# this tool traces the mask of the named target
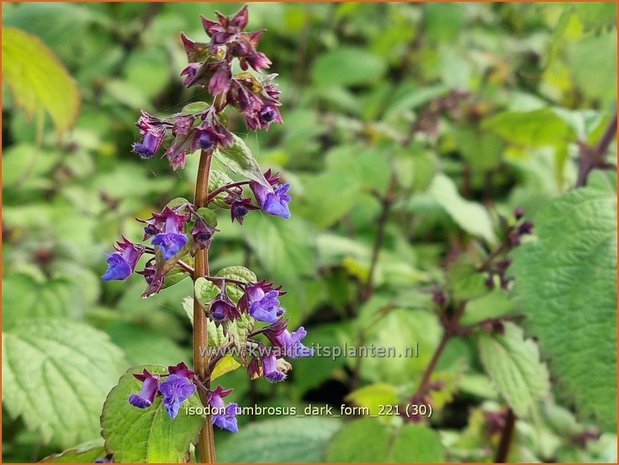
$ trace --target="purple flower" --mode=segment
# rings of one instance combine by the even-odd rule
[[[265,378],[271,382],[279,382],[285,379],[286,375],[283,371],[278,368],[277,360],[274,354],[270,355],[262,358],[262,365]]]
[[[237,221],[242,224],[244,218],[250,210],[255,210],[259,208],[251,204],[251,198],[246,198],[240,199],[236,198],[231,201],[231,205],[230,209],[232,222]]]
[[[222,398],[226,396],[233,390],[223,390],[220,385],[213,391],[209,392],[208,397],[208,401],[211,408],[211,419],[212,423],[220,428],[233,432],[238,432],[238,428],[236,416],[236,412],[238,405],[235,403],[231,403],[226,406]]]
[[[313,354],[313,349],[307,347],[300,342],[307,334],[306,330],[302,327],[300,327],[292,333],[286,329],[278,336],[276,338],[278,345],[283,348],[287,356],[293,358],[298,358],[312,356]]]
[[[187,365],[183,362],[181,362],[177,364],[178,365],[168,367],[168,372],[171,374],[180,375],[178,376],[183,376],[191,380],[193,380],[195,373],[187,367]]]
[[[159,391],[163,394],[163,403],[170,417],[174,419],[178,414],[181,404],[196,391],[196,387],[186,376],[182,376],[178,374],[170,374],[164,382],[163,381],[159,387]]]
[[[248,287],[245,294],[247,301],[246,305],[251,316],[259,321],[271,323],[275,323],[284,312],[284,310],[280,305],[278,298],[280,294],[279,290],[271,289],[271,286],[265,283],[258,283]]]
[[[153,156],[159,148],[163,140],[165,133],[158,133],[147,131],[142,142],[132,144],[132,151],[140,156],[140,157],[145,159]]]
[[[153,238],[152,243],[154,246],[158,246],[161,251],[164,260],[168,260],[175,256],[188,242],[188,238],[185,234],[169,233],[160,233]]]
[[[231,72],[229,63],[224,60],[222,60],[211,66],[211,69],[215,68],[215,70],[210,79],[208,86],[209,92],[214,96],[227,93],[230,87],[231,81]]]
[[[115,280],[123,280],[128,278],[134,270],[138,260],[144,251],[143,247],[133,243],[124,237],[123,236],[122,242],[120,241],[115,244],[116,251],[107,255],[107,261],[108,267],[105,273],[102,275],[102,279],[106,281]]]
[[[141,389],[138,393],[131,394],[129,398],[129,403],[134,406],[140,408],[146,408],[151,406],[157,393],[159,386],[159,376],[150,374],[145,368],[142,374],[134,374],[135,378],[143,382]]]
[[[183,82],[183,85],[190,87],[197,82],[198,72],[201,66],[201,63],[189,63],[188,66],[181,71],[180,76],[186,76]]]
[[[193,238],[194,243],[198,248],[203,249],[207,246],[213,235],[216,229],[211,226],[202,219],[203,218],[198,217],[193,228],[191,233]]]
[[[214,321],[234,320],[240,316],[240,312],[236,305],[229,298],[225,289],[225,283],[223,283],[221,292],[215,297],[210,306],[210,315]]]
[[[159,247],[164,259],[168,260],[178,253],[188,243],[188,237],[183,233],[184,223],[187,219],[187,216],[178,213],[167,207],[159,214],[154,214],[153,217],[159,224],[163,223],[163,232],[156,234],[152,240],[152,244]]]
[[[286,183],[270,189],[262,185],[252,181],[250,186],[262,210],[272,215],[284,218],[290,218],[290,211],[287,203],[292,199],[288,192],[290,185]]]

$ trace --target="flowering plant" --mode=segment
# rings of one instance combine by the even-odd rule
[[[137,243],[123,236],[107,259],[108,266],[102,280],[124,280],[131,276],[143,255],[151,256],[139,272],[147,282],[143,297],[148,297],[163,290],[171,274],[190,275],[195,283],[193,310],[194,370],[190,369],[182,362],[162,372],[144,368],[129,371],[139,383],[139,390],[130,394],[126,400],[135,409],[152,409],[156,403],[164,408],[172,421],[182,412],[181,408],[196,392],[201,403],[210,412],[200,426],[199,447],[202,462],[212,462],[215,458],[212,425],[233,432],[238,432],[235,403],[226,404],[223,399],[233,390],[210,384],[215,372],[245,365],[252,380],[262,377],[271,382],[283,381],[292,366],[284,359],[310,356],[313,351],[301,343],[307,332],[302,327],[290,332],[279,298],[285,292],[268,281],[258,281],[254,273],[241,266],[228,267],[212,275],[208,265],[208,250],[217,230],[217,209],[229,209],[231,220],[241,223],[249,211],[259,211],[284,218],[290,218],[288,184],[269,170],[263,174],[246,144],[227,127],[226,109],[235,109],[243,115],[246,126],[249,130],[268,129],[272,123],[282,123],[276,75],[260,75],[272,63],[257,47],[263,31],[244,32],[249,20],[247,5],[231,17],[217,13],[217,22],[201,17],[209,42],[196,42],[181,34],[189,65],[180,73],[187,87],[202,86],[212,95],[212,103],[194,102],[170,117],[157,117],[142,110],[137,124],[143,139],[133,144],[133,152],[146,160],[161,152],[174,170],[184,168],[187,156],[199,152],[200,162],[194,200],[175,199],[146,219],[138,219],[144,226],[143,241],[150,241],[150,245]],[[210,170],[213,157],[244,178],[234,182],[224,173]],[[103,411],[104,436],[110,434]],[[109,452],[115,459],[120,451],[113,449]],[[234,71],[236,62],[241,71]]]

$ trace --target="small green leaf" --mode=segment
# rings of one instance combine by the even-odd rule
[[[213,192],[215,190],[231,183],[234,181],[222,170],[213,169],[210,174],[209,179],[209,192]],[[210,204],[220,208],[228,208],[231,206],[224,201],[227,196],[225,192],[220,193],[212,199],[211,198]]]
[[[234,172],[243,176],[262,185],[270,188],[270,185],[263,175],[262,171],[249,148],[241,138],[233,134],[233,143],[227,147],[217,149],[214,153],[214,157]]]
[[[349,401],[361,407],[367,407],[370,411],[370,415],[375,415],[382,414],[383,406],[388,405],[397,405],[399,400],[397,393],[396,387],[390,384],[382,383],[365,386],[352,392],[346,396],[345,400]]]
[[[545,365],[541,363],[538,346],[532,341],[524,339],[523,330],[513,323],[504,323],[505,334],[481,334],[479,338],[479,347],[480,357],[486,371],[507,403],[519,417],[528,417],[532,410],[536,409],[536,402],[548,393],[550,388],[548,373]]]
[[[168,202],[166,205],[168,208],[173,209],[179,207],[183,205],[192,204],[188,200],[182,197],[176,197]]]
[[[204,308],[208,308],[208,304],[219,294],[220,288],[210,281],[200,276],[194,283],[194,293],[195,297],[198,301]]]
[[[429,188],[429,193],[439,205],[441,205],[457,224],[470,234],[481,237],[493,245],[496,241],[496,237],[493,228],[492,222],[488,213],[484,207],[478,203],[466,200],[459,193],[455,184],[452,179],[443,174],[436,174]]]
[[[488,289],[485,284],[485,277],[465,254],[458,258],[454,263],[449,266],[447,273],[447,285],[455,300],[468,300],[477,298],[488,293]]]
[[[227,373],[235,370],[242,365],[234,359],[231,355],[227,354],[221,359],[217,363],[211,373],[211,381]]]
[[[40,431],[43,441],[69,447],[77,442],[91,440],[99,435],[98,419],[105,396],[125,364],[122,352],[111,343],[107,335],[87,325],[69,320],[44,318],[23,320],[3,334],[3,359],[2,372],[3,404],[12,418],[22,417],[28,430]]]
[[[188,104],[183,107],[179,115],[191,115],[199,113],[203,113],[205,111],[210,107],[209,103],[201,101],[197,101]]]
[[[2,33],[3,75],[14,94],[17,105],[23,107],[26,113],[31,116],[42,110],[49,114],[58,132],[63,133],[70,129],[75,123],[80,105],[80,97],[78,88],[74,80],[50,49],[37,37],[14,27],[4,27]]]
[[[323,455],[328,442],[341,425],[340,421],[336,419],[309,417],[307,418],[281,418],[263,421],[247,425],[238,432],[222,440],[217,446],[217,457],[219,461],[237,463],[242,462],[261,463],[319,462],[325,459]]]
[[[167,373],[165,366],[153,365],[143,365],[131,368],[120,379],[117,385],[110,392],[104,404],[101,419],[102,434],[105,440],[106,449],[114,454],[115,462],[128,463],[149,462],[186,462],[189,455],[189,449],[205,421],[202,416],[186,414],[186,406],[200,407],[201,404],[195,392],[180,409],[176,419],[171,419],[162,403],[162,397],[158,396],[151,407],[144,409],[134,407],[128,401],[130,394],[140,391],[141,383],[133,377],[133,373],[141,373],[144,368],[155,374]]]
[[[44,463],[93,463],[96,459],[105,457],[107,453],[104,447],[102,439],[97,439],[68,449],[61,453],[48,456],[40,461]]]
[[[249,283],[253,283],[257,282],[257,278],[255,273],[243,266],[229,266],[220,270],[215,276],[220,277],[227,278],[242,281]]]

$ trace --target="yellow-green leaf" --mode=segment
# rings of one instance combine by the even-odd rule
[[[211,381],[227,373],[235,370],[241,366],[232,356],[228,354],[223,357],[215,366],[211,374]]]
[[[386,406],[390,405],[394,406],[398,405],[399,399],[395,386],[384,383],[378,383],[365,386],[350,393],[345,399],[361,407],[367,407],[370,411],[370,415],[378,415],[396,413]]]
[[[2,32],[3,75],[14,95],[16,104],[24,109],[29,116],[45,111],[49,114],[58,132],[63,133],[73,126],[78,114],[80,103],[80,97],[77,85],[66,69],[50,49],[37,37],[16,28],[6,27]]]

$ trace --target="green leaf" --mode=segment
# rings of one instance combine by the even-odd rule
[[[194,292],[195,297],[198,301],[204,308],[208,308],[208,304],[219,294],[220,288],[210,281],[200,276],[194,283]]]
[[[477,298],[488,293],[488,288],[486,287],[484,274],[480,273],[477,266],[474,265],[468,256],[464,255],[459,257],[454,263],[449,266],[447,273],[447,285],[452,295],[455,300],[468,300]]]
[[[366,418],[346,424],[334,437],[329,446],[327,453],[327,461],[351,463],[357,462],[438,463],[445,461],[444,450],[437,433],[426,426],[409,424],[396,428],[382,423],[374,419]]]
[[[242,281],[249,283],[253,283],[257,282],[257,278],[254,272],[243,266],[229,266],[220,270],[215,276],[220,277],[227,278]]]
[[[511,269],[516,279],[515,291],[526,312],[528,326],[539,339],[544,353],[548,358],[551,371],[568,397],[575,403],[581,416],[595,418],[606,428],[614,430],[616,422],[616,256],[616,192],[612,183],[604,186],[600,183],[561,196],[539,212],[535,219],[536,232],[540,240],[522,246],[514,252],[514,263]]]
[[[538,110],[522,112],[505,112],[484,120],[483,128],[496,133],[512,143],[530,146],[555,145],[563,145],[574,140],[576,136],[575,132],[570,125],[550,108],[544,108]]]
[[[215,190],[233,182],[233,181],[225,172],[221,170],[213,169],[210,174],[209,179],[209,193]],[[216,196],[211,200],[211,204],[217,207],[222,208],[228,208],[231,206],[224,201],[227,195],[224,191]]]
[[[202,113],[207,110],[210,106],[210,104],[206,102],[202,101],[198,101],[187,104],[183,107],[180,113],[182,115],[192,115],[198,113]]]
[[[211,381],[227,373],[235,370],[242,365],[234,359],[231,355],[227,354],[221,359],[217,363],[211,373]]]
[[[51,278],[47,280],[35,278],[29,274],[21,273],[14,273],[6,276],[3,280],[3,288],[4,292],[2,297],[3,323],[5,329],[9,328],[22,320],[31,318],[80,317],[83,311],[83,298],[74,284],[68,279],[63,277]]]
[[[365,345],[373,344],[378,347],[395,349],[395,354],[385,357],[369,357],[363,359],[361,373],[364,378],[379,383],[385,382],[400,385],[408,383],[414,384],[418,382],[425,367],[430,360],[433,351],[440,339],[441,329],[436,317],[428,312],[424,311],[413,311],[405,309],[395,309],[376,321],[376,317],[382,313],[381,309],[374,310],[366,304],[368,310],[372,310],[372,315],[368,316],[368,327]],[[418,357],[414,356],[417,343],[419,348]]]
[[[493,228],[492,222],[488,213],[483,206],[475,202],[469,201],[461,197],[453,180],[443,174],[438,174],[434,177],[429,189],[429,193],[439,205],[441,205],[456,223],[466,231],[472,235],[481,237],[492,244],[496,242],[496,237]]]
[[[217,149],[214,153],[214,157],[234,172],[243,176],[262,185],[270,188],[270,185],[264,177],[262,171],[254,157],[250,149],[242,139],[233,134],[233,143],[227,147]]]
[[[611,28],[616,25],[617,19],[617,5],[612,2],[590,2],[586,3],[573,3],[571,6],[586,30],[591,30],[598,31],[604,28]]]
[[[311,73],[313,82],[320,87],[324,87],[338,85],[354,85],[371,83],[376,81],[381,78],[386,68],[384,61],[378,56],[361,48],[339,48],[320,55],[313,66]],[[346,73],[341,71],[346,69]]]
[[[39,39],[35,36],[13,27],[4,27],[2,34],[3,74],[13,92],[17,105],[23,107],[26,113],[31,116],[43,110],[49,114],[58,132],[62,134],[73,126],[78,114],[80,103],[80,97],[77,85],[69,74],[50,49]]]
[[[541,363],[538,347],[533,341],[524,339],[523,330],[519,327],[512,323],[504,323],[504,334],[481,334],[479,338],[479,347],[480,357],[486,371],[507,403],[519,417],[526,417],[535,409],[537,400],[549,393],[550,388],[547,369],[545,365]]]
[[[455,137],[458,148],[471,167],[475,170],[485,171],[493,169],[499,165],[503,152],[503,142],[499,137],[492,133],[485,131],[478,127],[470,126],[466,126],[460,128],[455,131]]]
[[[378,383],[365,386],[352,392],[346,396],[345,400],[349,401],[361,407],[367,407],[369,410],[371,415],[376,415],[381,414],[382,406],[389,405],[397,405],[399,400],[397,393],[396,387],[390,384],[384,383]]]
[[[28,429],[40,431],[43,441],[67,447],[78,442],[91,440],[99,435],[98,419],[105,396],[125,364],[121,351],[110,342],[107,335],[84,324],[68,320],[47,318],[24,320],[3,333],[3,401],[11,417],[22,417]]]
[[[104,458],[107,454],[104,447],[102,439],[97,439],[68,449],[61,453],[48,456],[40,461],[46,463],[93,463],[98,458]]]
[[[259,463],[288,462],[319,462],[323,460],[323,454],[329,440],[342,424],[339,420],[322,418],[309,417],[305,418],[289,418],[266,420],[246,426],[217,445],[217,461],[234,463],[245,462]]]
[[[315,244],[311,230],[306,222],[293,218],[286,220],[253,214],[245,218],[243,233],[248,243],[270,275],[278,281],[285,284],[297,281],[303,276],[314,274],[315,260]]]
[[[158,396],[151,407],[144,409],[135,408],[128,401],[129,395],[140,390],[142,384],[134,378],[133,373],[141,373],[144,368],[153,373],[162,374],[168,372],[165,367],[157,365],[135,366],[122,375],[117,385],[110,392],[105,402],[101,417],[102,434],[105,440],[106,449],[114,454],[115,462],[127,463],[148,462],[187,462],[189,449],[205,421],[201,415],[190,415],[186,413],[186,406],[202,406],[196,394],[193,394],[180,409],[178,415],[174,420],[170,418],[162,402],[162,397]]]

